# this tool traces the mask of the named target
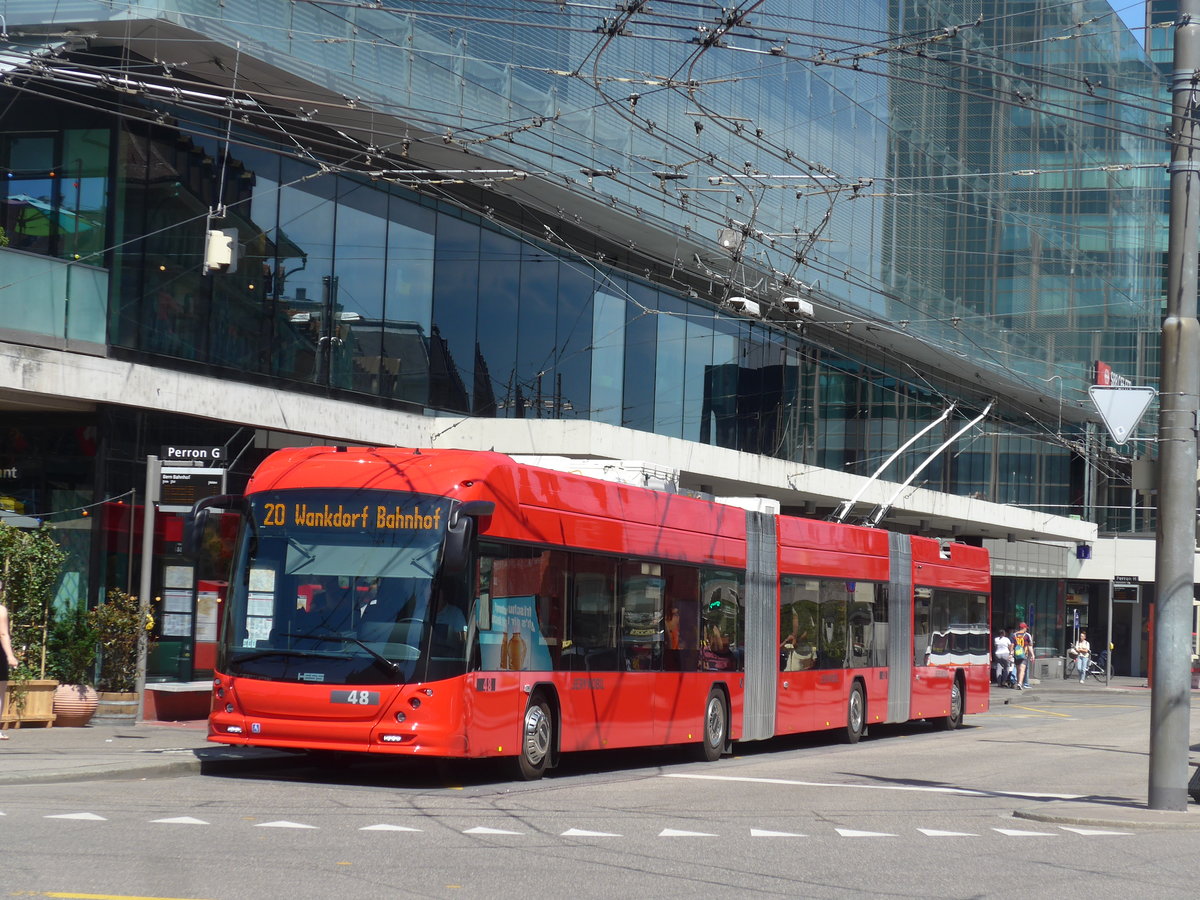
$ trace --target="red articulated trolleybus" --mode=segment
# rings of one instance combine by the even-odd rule
[[[522,778],[537,778],[566,751],[690,743],[712,761],[739,742],[828,728],[855,743],[869,724],[927,719],[954,730],[965,713],[988,710],[990,564],[982,548],[863,527],[783,516],[521,464],[502,454],[473,451],[327,447],[277,451],[257,469],[243,497],[214,497],[196,504],[187,542],[195,551],[212,509],[238,509],[244,516],[223,614],[208,738],[226,744],[458,758],[507,757]]]

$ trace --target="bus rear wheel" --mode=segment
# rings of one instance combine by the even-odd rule
[[[702,726],[702,737],[699,748],[699,756],[702,760],[710,762],[718,760],[724,752],[729,732],[729,716],[723,693],[714,687],[710,692],[706,701]]]
[[[949,714],[939,720],[940,727],[944,730],[951,731],[957,729],[962,723],[964,711],[964,698],[960,680],[955,678],[951,689]]]
[[[542,777],[549,761],[553,735],[553,720],[549,705],[542,696],[537,695],[530,701],[522,721],[521,742],[517,763],[518,773],[523,780],[536,780]]]
[[[845,737],[847,743],[858,743],[865,730],[865,699],[862,686],[856,681],[852,688],[847,704],[847,721]]]

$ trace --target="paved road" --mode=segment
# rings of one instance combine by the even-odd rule
[[[0,844],[7,891],[202,898],[367,896],[576,897],[647,896],[1008,897],[1013,866],[1027,873],[1030,897],[1114,891],[1148,897],[1194,896],[1200,873],[1192,815],[1145,811],[1148,691],[1100,690],[1062,684],[1023,694],[999,692],[993,710],[952,735],[918,725],[878,729],[857,747],[816,736],[743,746],[735,757],[710,765],[691,763],[677,750],[573,756],[555,776],[533,784],[504,781],[492,765],[376,764],[319,770],[286,757],[255,761],[251,768],[200,777],[187,747],[202,732],[140,727],[107,738],[109,779],[6,785],[0,793]],[[15,734],[0,756],[0,772],[14,750],[55,739],[53,732]],[[132,768],[115,772],[118,756]]]

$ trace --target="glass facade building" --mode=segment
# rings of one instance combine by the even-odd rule
[[[743,9],[673,2],[599,7],[527,2],[453,10],[439,3],[330,4],[284,0],[146,0],[132,8],[94,0],[0,0],[11,37],[0,53],[0,198],[7,244],[0,253],[0,329],[8,339],[424,415],[592,421],[864,476],[954,401],[957,413],[904,453],[885,477],[900,481],[991,400],[988,421],[921,472],[925,488],[1097,520],[1104,529],[1151,525],[1105,491],[1128,491],[1127,466],[1103,445],[1085,394],[1097,359],[1142,385],[1157,380],[1165,156],[1156,69],[1106,3],[853,1],[837,7],[801,0]],[[229,233],[240,258],[225,272],[205,258],[213,231]],[[44,506],[30,485],[19,503]]]

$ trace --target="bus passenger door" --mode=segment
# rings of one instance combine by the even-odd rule
[[[949,659],[947,642],[949,638],[947,627],[939,628],[933,613],[933,591],[926,587],[917,587],[914,591],[913,622],[913,659],[910,715],[915,718],[936,714],[933,710],[941,710],[944,705],[943,694],[948,691],[948,683],[945,679],[945,670],[938,669],[937,662]]]
[[[779,669],[776,706],[776,733],[794,733],[811,730],[815,716],[813,710],[817,681],[817,622],[819,590],[817,580],[784,575],[781,579],[781,598],[779,632]]]

